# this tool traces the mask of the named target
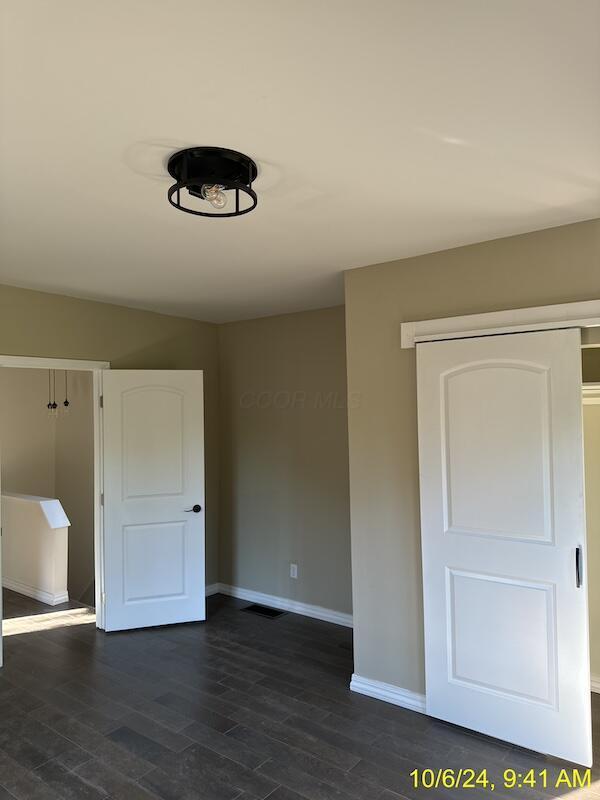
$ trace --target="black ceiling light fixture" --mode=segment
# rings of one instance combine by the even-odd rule
[[[168,201],[176,208],[191,214],[209,217],[232,217],[249,213],[257,206],[257,196],[251,186],[257,175],[257,165],[251,158],[237,151],[218,147],[192,147],[174,153],[168,160],[168,171],[176,182],[168,189]],[[186,189],[190,196],[206,203],[206,211],[202,205],[198,207],[183,204],[186,200],[182,191]]]

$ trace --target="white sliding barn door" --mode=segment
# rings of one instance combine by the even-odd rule
[[[535,750],[587,765],[592,762],[587,588],[585,578],[585,538],[580,331],[568,329],[417,344],[419,437],[425,625],[427,714]]]
[[[105,629],[111,631],[201,620],[205,619],[204,423],[203,404],[203,374],[198,371],[144,371],[110,370],[103,375],[104,497],[104,545]]]

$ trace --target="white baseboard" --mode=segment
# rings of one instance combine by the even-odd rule
[[[413,692],[394,685],[367,678],[353,674],[350,685],[351,691],[377,699],[420,713],[425,713],[425,695]]]
[[[426,705],[425,695],[417,693],[386,683],[353,674],[350,684],[351,691],[390,703],[420,713],[425,713]],[[591,692],[600,694],[600,675],[591,675]]]
[[[205,589],[205,593],[207,597],[216,594],[220,592],[220,584],[218,583],[214,583],[212,584],[206,585]]]
[[[207,595],[210,588],[212,594],[217,592],[241,599],[275,608],[347,627],[353,627],[352,615],[314,605],[304,603],[286,598],[280,597],[226,584],[214,584],[207,588]],[[215,586],[219,586],[214,593],[212,590]]]
[[[23,595],[30,597],[50,606],[54,606],[69,601],[69,596],[67,591],[56,595],[36,587],[32,587],[28,585],[4,576],[2,582],[3,587]]]

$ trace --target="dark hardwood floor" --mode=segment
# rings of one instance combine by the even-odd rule
[[[77,601],[69,601],[52,607],[26,596],[7,589],[2,589],[2,600],[3,612],[2,616],[4,620],[27,616],[47,614],[71,609],[82,608],[86,607]]]
[[[600,782],[587,789],[501,789],[502,770],[547,769],[551,785],[564,764],[348,691],[352,669],[351,630],[290,614],[271,620],[240,612],[246,603],[219,596],[210,598],[208,623],[106,635],[96,630],[93,617],[84,607],[7,621],[4,641],[5,667],[0,673],[0,800],[107,800],[262,800],[341,800],[393,800],[399,797],[420,798],[543,797],[600,798]],[[497,783],[495,791],[413,789],[408,775],[416,767],[437,769],[441,767],[487,768]],[[600,704],[593,698],[595,724],[600,726]]]

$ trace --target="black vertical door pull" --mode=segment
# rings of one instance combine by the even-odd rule
[[[576,587],[579,588],[582,586],[582,547],[577,545],[575,553],[575,565],[576,583]]]

